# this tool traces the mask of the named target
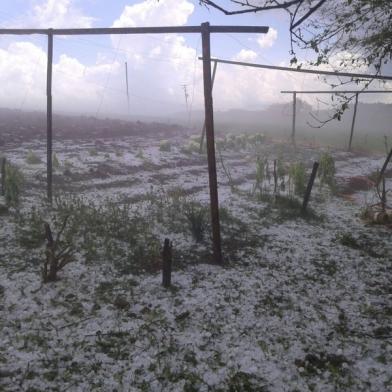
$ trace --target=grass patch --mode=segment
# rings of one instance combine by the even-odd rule
[[[29,165],[34,165],[42,163],[42,161],[40,157],[31,150],[29,150],[26,157],[26,163],[31,164]]]

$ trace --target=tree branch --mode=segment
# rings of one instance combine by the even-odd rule
[[[220,11],[226,15],[234,15],[265,11],[281,9],[287,9],[294,5],[299,4],[303,2],[303,0],[293,0],[287,1],[283,3],[274,2],[276,5],[270,5],[256,6],[248,2],[234,1],[231,2],[247,8],[239,10],[229,10],[223,7],[216,4],[216,1],[208,0],[200,0],[200,3],[206,5],[207,7],[211,7],[216,9]]]

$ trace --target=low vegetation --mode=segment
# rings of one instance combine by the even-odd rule
[[[283,148],[246,135],[225,136],[217,155],[223,257],[226,266],[211,265],[212,235],[205,156],[199,154],[199,139],[184,140],[195,144],[194,153],[177,155],[177,145],[185,139],[170,140],[172,150],[159,153],[161,143],[126,143],[112,139],[100,144],[100,156],[106,159],[104,177],[96,159],[84,159],[91,146],[89,141],[71,153],[62,148],[62,169],[72,168],[70,177],[57,172],[53,205],[44,203],[45,167],[27,167],[23,158],[27,188],[17,206],[1,217],[2,242],[0,301],[0,330],[6,345],[0,346],[0,381],[6,390],[47,391],[79,390],[104,391],[133,389],[143,391],[281,391],[289,385],[293,391],[336,391],[387,390],[391,385],[389,373],[391,311],[385,301],[390,290],[390,232],[385,226],[366,225],[355,216],[356,206],[333,194],[323,197],[335,177],[331,157],[320,157],[321,174],[317,178],[307,214],[301,212],[303,192],[309,177],[311,164],[318,151]],[[162,245],[166,237],[173,244],[171,288],[162,287]],[[150,161],[133,159],[139,150]]]
[[[26,157],[26,163],[30,164],[31,165],[36,165],[42,163],[42,159],[35,153],[31,150],[29,150]]]
[[[23,188],[24,182],[24,177],[22,173],[18,167],[8,162],[7,161],[5,169],[5,201],[8,206],[16,207],[19,203]]]
[[[167,140],[162,140],[159,145],[159,150],[163,152],[170,152],[171,150],[171,143]]]
[[[336,169],[335,168],[335,161],[331,154],[326,152],[321,155],[319,162],[318,176],[320,181],[320,187],[327,185],[330,189],[334,191],[336,187],[335,178]]]

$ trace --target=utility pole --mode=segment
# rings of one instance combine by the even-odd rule
[[[186,105],[186,109],[188,112],[188,102],[189,96],[187,88],[187,84],[182,84],[183,89],[184,93],[185,101]]]
[[[128,111],[128,116],[130,113],[130,104],[129,91],[128,74],[128,65],[126,61],[125,63],[125,70],[126,88],[127,99]]]
[[[201,25],[202,29],[203,72],[204,88],[205,118],[207,146],[207,158],[209,175],[210,197],[212,231],[213,247],[213,254],[215,263],[219,264],[223,264],[223,260],[221,246],[221,238],[219,212],[218,191],[215,150],[214,124],[213,109],[212,87],[211,64],[210,41],[210,26],[208,22]]]

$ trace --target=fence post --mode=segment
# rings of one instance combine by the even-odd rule
[[[319,163],[318,162],[314,162],[312,171],[303,200],[302,211],[305,212],[309,201],[312,189],[317,172],[319,165]]]
[[[292,144],[295,144],[296,125],[296,92],[293,92],[293,109],[292,126],[292,131],[291,140]]]
[[[376,186],[378,186],[380,182],[384,175],[386,169],[390,160],[391,160],[392,156],[392,147],[387,157],[379,174],[376,184]]]
[[[48,43],[47,66],[47,197],[49,202],[52,203],[52,75],[53,53],[53,33],[52,29],[49,29],[48,34]]]
[[[211,219],[212,225],[213,251],[214,261],[219,264],[223,263],[221,248],[221,241],[220,228],[219,211],[218,192],[216,166],[214,131],[213,108],[211,70],[210,37],[210,26],[208,22],[201,24],[202,36],[203,66],[204,96],[205,108],[206,140],[207,138],[207,151],[209,178],[210,198]]]
[[[277,193],[277,184],[278,180],[277,175],[277,161],[275,158],[274,163],[273,171],[274,183],[274,195],[278,194]]]
[[[348,151],[351,151],[353,137],[355,124],[356,118],[357,109],[358,103],[358,98],[359,94],[357,93],[356,92],[355,101],[354,110],[352,122],[350,136],[349,142]]]
[[[199,149],[200,155],[203,151],[203,148],[205,135],[206,131],[206,125],[205,120],[203,124],[201,139],[200,142],[200,151]],[[217,67],[217,63],[218,62],[214,61],[214,65],[213,69],[212,78],[211,88],[213,89],[215,78]]]
[[[168,288],[171,286],[171,279],[172,257],[172,244],[171,244],[169,239],[167,237],[164,241],[164,245],[162,253],[162,283],[163,287]]]
[[[3,196],[5,195],[6,173],[6,159],[4,156],[1,161],[1,195]]]

